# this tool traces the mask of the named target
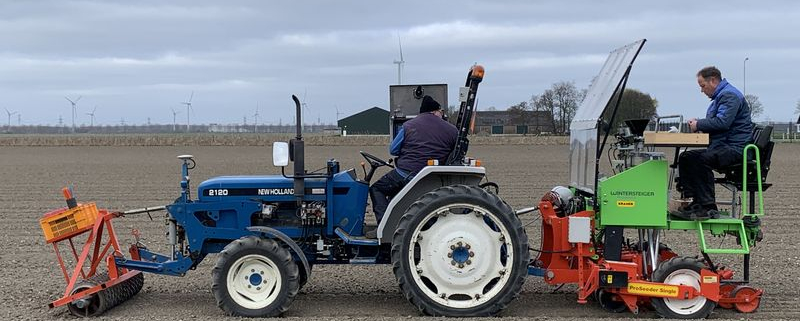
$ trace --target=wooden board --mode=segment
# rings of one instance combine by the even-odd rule
[[[644,132],[644,144],[651,146],[662,146],[673,147],[677,146],[696,147],[701,147],[709,145],[709,138],[707,133],[679,133],[657,132]]]

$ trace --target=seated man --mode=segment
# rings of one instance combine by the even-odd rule
[[[718,216],[715,197],[714,175],[711,169],[717,169],[729,166],[741,162],[743,149],[750,139],[752,131],[750,109],[741,92],[721,77],[721,72],[714,66],[701,69],[697,74],[697,80],[702,92],[712,100],[704,119],[689,119],[688,124],[691,131],[708,133],[710,142],[707,149],[692,150],[682,153],[679,159],[679,169],[680,177],[679,186],[682,190],[684,197],[692,197],[693,201],[685,209],[673,214],[681,218],[692,220],[702,220]]]
[[[371,186],[369,191],[376,219],[380,222],[388,206],[390,198],[395,196],[422,168],[426,166],[429,159],[434,159],[443,164],[454,147],[459,132],[456,127],[442,119],[444,112],[441,108],[440,104],[427,94],[422,100],[418,115],[410,121],[405,122],[390,145],[389,151],[391,155],[397,156],[394,169],[387,173]],[[368,231],[367,236],[374,237],[374,231]]]

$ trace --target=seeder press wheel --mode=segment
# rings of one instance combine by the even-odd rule
[[[90,317],[97,316],[110,309],[130,299],[142,289],[144,281],[144,277],[142,273],[137,273],[136,275],[122,282],[106,288],[85,298],[77,300],[67,304],[68,309],[71,314],[80,317]],[[78,282],[71,294],[75,294],[99,285],[110,280],[107,273],[100,273],[88,279]]]
[[[731,292],[730,296],[736,299],[738,302],[734,303],[733,305],[736,310],[743,313],[750,313],[755,311],[760,305],[761,292],[762,291],[749,286],[739,286]]]
[[[674,285],[689,285],[700,291],[701,277],[701,271],[704,267],[701,261],[693,258],[685,257],[675,257],[661,263],[652,276],[653,282],[664,283]],[[702,296],[698,296],[691,299],[667,298],[653,298],[651,302],[655,310],[661,317],[677,319],[694,319],[705,318],[710,315],[716,305],[716,303]]]

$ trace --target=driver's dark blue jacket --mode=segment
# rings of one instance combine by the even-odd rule
[[[436,159],[443,165],[454,146],[458,133],[457,127],[430,113],[422,113],[409,121],[405,122],[390,146],[390,154],[396,156],[396,170],[403,178],[416,173],[426,166],[429,159]]]
[[[709,134],[710,143],[708,149],[726,148],[724,147],[733,148],[741,154],[744,147],[750,139],[752,134],[752,124],[751,120],[750,109],[742,93],[732,85],[728,83],[726,79],[722,79],[711,98],[712,101],[707,111],[706,118],[698,120],[697,125],[697,130]]]

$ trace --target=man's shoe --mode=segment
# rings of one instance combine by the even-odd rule
[[[709,218],[716,219],[720,218],[720,214],[717,207],[716,203],[710,203],[712,204],[703,205],[703,206],[706,211]]]
[[[718,218],[719,214],[716,210],[708,210],[705,206],[697,204],[693,204],[683,209],[669,214],[674,217],[686,220],[697,221],[707,220],[711,218],[714,213]]]

